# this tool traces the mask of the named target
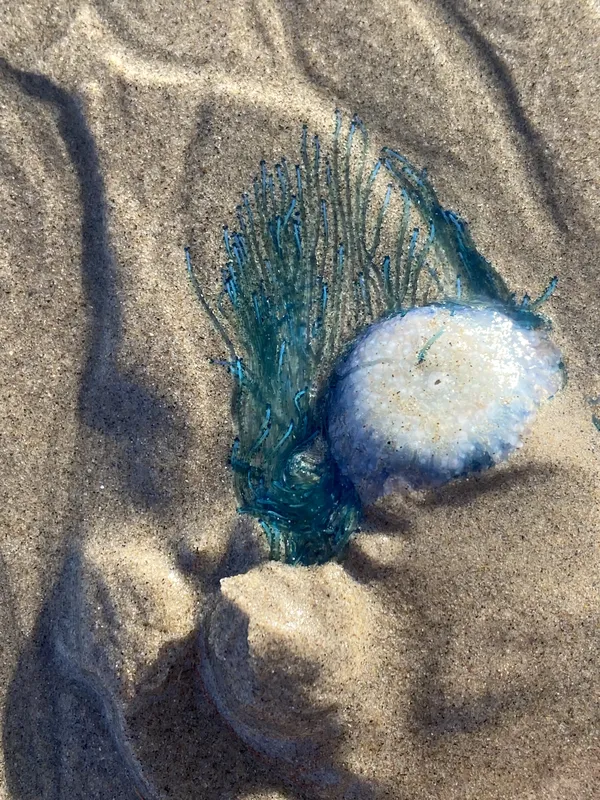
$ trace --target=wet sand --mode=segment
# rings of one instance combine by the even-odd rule
[[[193,3],[98,1],[71,5],[38,1],[4,11],[0,35],[0,273],[2,295],[0,370],[0,584],[3,756],[0,762],[0,798],[144,798],[278,800],[319,795],[297,775],[245,746],[200,689],[195,641],[203,610],[222,578],[244,572],[264,558],[263,542],[250,524],[238,516],[227,461],[231,440],[230,383],[208,360],[221,344],[202,314],[184,275],[183,245],[191,244],[200,273],[216,283],[223,257],[219,235],[261,160],[295,159],[302,122],[323,134],[331,129],[333,109],[362,115],[375,146],[390,145],[427,169],[443,203],[468,219],[476,243],[516,292],[538,294],[557,273],[560,285],[547,309],[570,376],[566,390],[543,409],[523,449],[501,469],[410,502],[391,497],[371,510],[343,565],[349,578],[379,611],[370,642],[378,680],[364,679],[364,696],[351,710],[352,732],[333,731],[323,759],[348,778],[346,797],[459,800],[593,800],[600,784],[600,439],[587,398],[600,395],[599,69],[600,11],[596,2],[379,2],[359,4],[257,0]],[[271,664],[278,675],[298,656],[299,638]],[[339,665],[342,688],[354,680],[349,661]]]

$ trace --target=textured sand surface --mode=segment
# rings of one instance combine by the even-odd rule
[[[226,461],[231,439],[228,378],[206,361],[220,346],[196,304],[185,277],[182,248],[189,242],[203,275],[219,277],[220,230],[262,159],[295,158],[301,123],[326,133],[335,107],[362,114],[375,145],[389,144],[428,169],[441,200],[468,219],[476,242],[516,291],[538,293],[554,273],[562,279],[548,310],[570,374],[567,390],[543,410],[521,452],[498,471],[410,502],[389,498],[372,510],[343,567],[380,612],[372,646],[378,674],[372,702],[348,735],[333,730],[326,759],[355,780],[347,797],[404,800],[586,800],[598,797],[600,782],[600,438],[586,399],[600,394],[600,65],[600,7],[597,0],[404,1],[269,0],[49,2],[5,3],[0,11],[0,615],[0,681],[3,738],[0,797],[17,800],[150,799],[269,800],[317,796],[240,740],[198,688],[195,641],[201,613],[220,578],[245,571],[263,557],[259,539],[237,513]],[[275,677],[301,681],[293,667],[302,639],[268,649]],[[350,679],[348,664],[339,664],[344,687]]]

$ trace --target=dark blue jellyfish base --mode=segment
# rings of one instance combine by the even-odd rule
[[[413,447],[409,461],[395,458],[401,472],[394,477],[389,437],[381,451],[364,435],[360,459],[379,477],[364,490],[365,476],[351,465],[353,432],[350,424],[335,429],[346,437],[346,446],[331,438],[338,399],[343,404],[348,424],[356,410],[346,395],[340,396],[340,379],[365,339],[400,324],[386,346],[401,339],[412,309],[428,306],[461,309],[461,314],[489,314],[544,350],[548,370],[561,378],[548,380],[548,387],[558,388],[562,378],[560,358],[547,338],[548,323],[537,311],[556,287],[556,277],[537,300],[517,300],[499,275],[477,250],[464,221],[440,205],[424,171],[419,172],[397,152],[386,147],[372,164],[367,133],[362,121],[355,116],[343,133],[341,115],[336,111],[330,154],[323,153],[318,135],[309,140],[306,125],[302,131],[299,163],[291,167],[284,158],[271,173],[263,160],[250,192],[243,194],[237,210],[237,231],[224,227],[225,264],[220,294],[209,301],[186,248],[188,271],[198,299],[223,340],[228,357],[215,361],[228,369],[234,379],[234,424],[237,431],[230,456],[241,512],[256,517],[268,538],[271,558],[294,564],[316,564],[340,557],[360,521],[363,501],[372,499],[407,471],[407,486],[428,486],[428,459],[419,466],[419,447]],[[445,338],[439,326],[430,337],[421,330],[417,351],[408,354],[411,369],[441,358]],[[435,468],[436,484],[496,463],[479,451],[477,458]],[[370,376],[361,389],[368,402],[373,387],[389,386]],[[483,363],[488,363],[495,345],[488,335],[490,350],[483,353]],[[444,320],[445,330],[455,329],[458,319]],[[526,356],[536,361],[535,349]],[[363,425],[371,427],[367,412]]]

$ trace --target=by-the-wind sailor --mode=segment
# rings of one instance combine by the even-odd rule
[[[258,519],[268,538],[272,558],[298,564],[322,563],[341,554],[360,521],[362,504],[393,488],[434,486],[503,461],[520,443],[540,404],[559,389],[564,379],[560,355],[548,337],[549,324],[537,311],[557,285],[555,277],[537,300],[515,298],[503,280],[477,250],[464,221],[441,206],[424,172],[415,170],[400,154],[386,147],[373,159],[364,125],[355,116],[344,135],[338,112],[329,155],[322,152],[320,139],[303,129],[299,163],[292,168],[284,159],[270,173],[263,161],[250,194],[244,194],[237,210],[237,230],[223,229],[226,258],[221,294],[210,302],[186,252],[189,273],[200,302],[223,339],[228,356],[220,361],[235,377],[234,418],[236,433],[231,459],[241,511]]]

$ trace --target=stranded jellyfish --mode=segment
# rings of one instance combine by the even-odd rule
[[[559,390],[563,381],[562,356],[549,338],[549,323],[538,311],[556,287],[556,277],[538,299],[516,298],[502,278],[477,250],[464,220],[441,206],[426,175],[389,147],[373,158],[364,124],[355,116],[345,130],[338,112],[329,152],[303,128],[298,163],[293,166],[283,159],[271,172],[263,161],[250,192],[242,194],[235,230],[224,227],[225,265],[220,293],[211,301],[186,252],[189,274],[201,304],[222,337],[228,356],[218,361],[233,375],[235,436],[230,459],[242,513],[255,516],[268,538],[271,558],[293,564],[318,564],[339,556],[359,524],[363,505],[390,491],[433,487],[486,469],[506,459],[520,445],[540,405]]]

